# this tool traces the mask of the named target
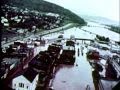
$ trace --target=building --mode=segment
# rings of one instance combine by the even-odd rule
[[[31,68],[28,68],[23,75],[21,75],[17,77],[12,80],[12,88],[15,90],[35,90],[38,80],[38,73]]]
[[[13,70],[14,72],[15,68],[17,68],[17,67],[20,63],[20,58],[13,57],[15,58],[3,58],[3,61],[1,63],[1,70],[4,72],[0,72],[2,75],[1,74],[1,79],[6,78],[8,74],[13,73]]]

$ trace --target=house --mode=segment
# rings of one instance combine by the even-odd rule
[[[20,58],[3,58],[3,61],[1,63],[1,70],[3,71],[2,74],[1,80],[3,78],[6,78],[8,74],[14,70],[18,65],[20,62]],[[0,71],[0,73],[1,73],[1,72]]]
[[[7,27],[8,25],[9,27],[9,23],[7,18],[3,17],[1,17],[1,23],[5,24],[3,25]]]
[[[12,80],[12,89],[17,90],[35,90],[38,80],[38,73],[34,70],[32,68],[28,68],[23,75],[21,75],[17,77]]]

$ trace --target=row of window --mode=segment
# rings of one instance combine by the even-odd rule
[[[24,88],[25,88],[25,86],[23,83],[19,83],[19,87]],[[28,88],[28,86],[26,86],[27,90]],[[16,87],[16,84],[13,85]]]
[[[23,83],[19,83],[19,87],[20,87],[24,88],[24,84]]]

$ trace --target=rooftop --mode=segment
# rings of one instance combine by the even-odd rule
[[[24,77],[32,83],[38,73],[34,70],[32,68],[28,68],[27,70],[23,75]]]

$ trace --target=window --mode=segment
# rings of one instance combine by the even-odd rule
[[[14,84],[14,87],[16,87],[16,84]]]
[[[26,88],[28,89],[28,85]]]
[[[24,88],[24,84],[22,84],[23,89]]]
[[[19,87],[22,87],[21,83],[19,83]]]
[[[19,83],[19,87],[24,88],[24,84],[23,83]]]

